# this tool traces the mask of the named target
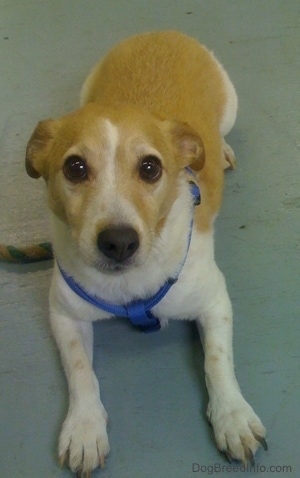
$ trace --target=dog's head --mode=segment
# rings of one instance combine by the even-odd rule
[[[179,182],[185,167],[190,166],[195,170],[200,170],[204,163],[204,148],[201,140],[195,131],[186,124],[161,119],[135,107],[104,108],[94,104],[89,104],[77,111],[60,119],[43,121],[38,124],[28,144],[26,154],[26,168],[29,175],[35,178],[42,176],[46,180],[50,207],[56,216],[66,224],[85,262],[107,273],[125,270],[142,262],[149,253],[155,239],[159,235],[172,205],[178,194]]]

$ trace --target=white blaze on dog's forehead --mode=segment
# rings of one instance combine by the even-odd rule
[[[117,149],[119,142],[119,135],[118,128],[114,125],[107,119],[101,121],[100,127],[102,134],[104,129],[105,139],[104,152],[103,156],[105,167],[105,171],[107,176],[107,180],[112,182],[114,181],[116,172],[116,157]]]
[[[105,129],[106,145],[107,150],[110,152],[113,157],[115,157],[119,140],[119,134],[117,126],[111,123],[111,121],[107,119],[103,119],[101,123],[101,130]]]

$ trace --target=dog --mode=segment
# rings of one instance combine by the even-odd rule
[[[232,309],[224,278],[214,260],[213,233],[214,222],[221,205],[224,169],[234,166],[234,153],[224,139],[235,123],[238,103],[236,92],[224,68],[207,48],[185,34],[174,31],[163,31],[138,35],[119,43],[91,72],[82,86],[79,110],[55,120],[49,119],[38,124],[28,143],[26,153],[26,170],[32,178],[45,178],[52,223],[55,264],[50,291],[50,323],[61,357],[69,387],[69,409],[60,434],[58,452],[61,465],[65,463],[80,476],[88,478],[96,467],[103,467],[110,448],[107,433],[107,414],[100,398],[99,385],[92,367],[93,348],[92,321],[124,315],[134,325],[147,332],[157,330],[167,325],[169,319],[195,320],[199,329],[205,357],[205,374],[209,397],[207,416],[213,428],[217,447],[231,460],[253,463],[255,453],[261,445],[267,450],[266,431],[261,421],[242,396],[234,371],[232,345]]]

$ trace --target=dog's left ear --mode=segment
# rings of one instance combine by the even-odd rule
[[[202,140],[198,134],[189,124],[181,122],[177,122],[169,122],[169,130],[171,134],[172,142],[176,149],[178,153],[178,157],[182,167],[190,166],[193,170],[199,171],[203,168],[205,161],[205,153],[204,146]]]
[[[46,181],[48,178],[48,160],[49,162],[48,153],[53,139],[55,135],[56,127],[56,121],[52,120],[46,120],[38,123],[27,145],[25,164],[28,175],[34,178],[38,178],[42,175]]]

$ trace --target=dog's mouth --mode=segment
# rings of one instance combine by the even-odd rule
[[[120,263],[109,260],[105,260],[104,258],[100,258],[93,263],[94,267],[102,273],[110,275],[119,275],[124,273],[136,266],[136,265],[135,261],[127,261],[123,263]]]

